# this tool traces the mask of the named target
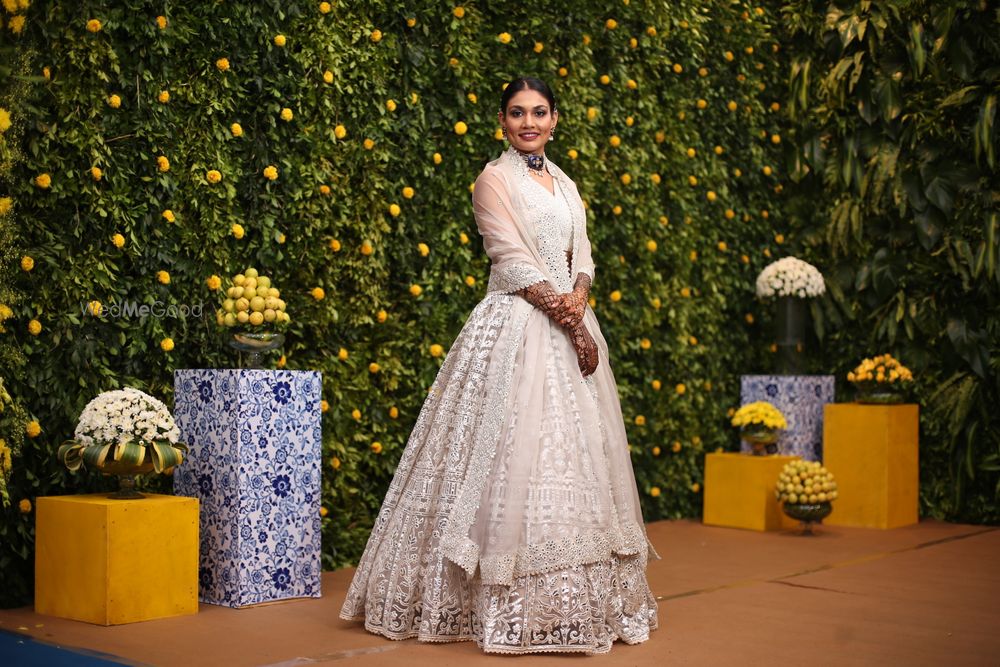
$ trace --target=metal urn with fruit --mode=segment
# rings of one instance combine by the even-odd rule
[[[226,291],[226,297],[216,315],[218,324],[232,332],[228,345],[241,352],[242,368],[263,368],[264,353],[280,348],[284,342],[284,334],[280,332],[290,321],[289,315],[285,312],[286,304],[268,276],[262,276],[255,268],[248,268],[241,273],[234,275]]]
[[[777,480],[775,495],[785,514],[791,518],[802,522],[803,534],[812,535],[812,525],[820,522],[832,512],[832,501],[838,497],[837,485],[832,474],[818,462],[795,460],[785,465]]]

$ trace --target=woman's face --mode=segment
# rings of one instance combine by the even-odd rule
[[[499,119],[501,126],[505,128],[508,140],[515,149],[525,153],[541,154],[558,120],[558,112],[551,109],[547,100],[540,92],[530,89],[525,89],[514,94],[509,101],[506,112],[500,112]]]

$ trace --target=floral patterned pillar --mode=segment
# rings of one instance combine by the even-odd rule
[[[835,378],[831,375],[743,375],[741,379],[741,405],[757,401],[769,402],[782,412],[788,423],[788,428],[778,440],[778,455],[799,455],[803,460],[816,461],[822,459],[823,417],[825,404],[834,402]],[[741,451],[750,453],[751,447],[747,442],[741,442]]]
[[[183,464],[174,473],[174,493],[200,499],[200,601],[234,607],[290,598],[320,596],[321,380],[320,372],[235,369],[187,369],[175,371],[175,419],[190,450]]]

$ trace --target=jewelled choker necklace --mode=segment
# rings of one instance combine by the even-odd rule
[[[527,165],[529,169],[539,172],[544,171],[545,159],[544,155],[537,155],[525,153],[517,151]]]

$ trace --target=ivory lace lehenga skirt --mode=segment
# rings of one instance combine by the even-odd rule
[[[657,607],[646,580],[646,562],[653,550],[646,541],[614,378],[607,361],[607,347],[591,310],[585,320],[599,347],[601,362],[594,376],[582,378],[567,334],[518,296],[491,292],[476,308],[453,345],[424,404],[385,499],[340,613],[345,620],[363,620],[366,629],[393,639],[415,638],[433,642],[475,640],[486,652],[523,653],[550,651],[604,653],[617,638],[629,643],[643,642],[657,623]]]

